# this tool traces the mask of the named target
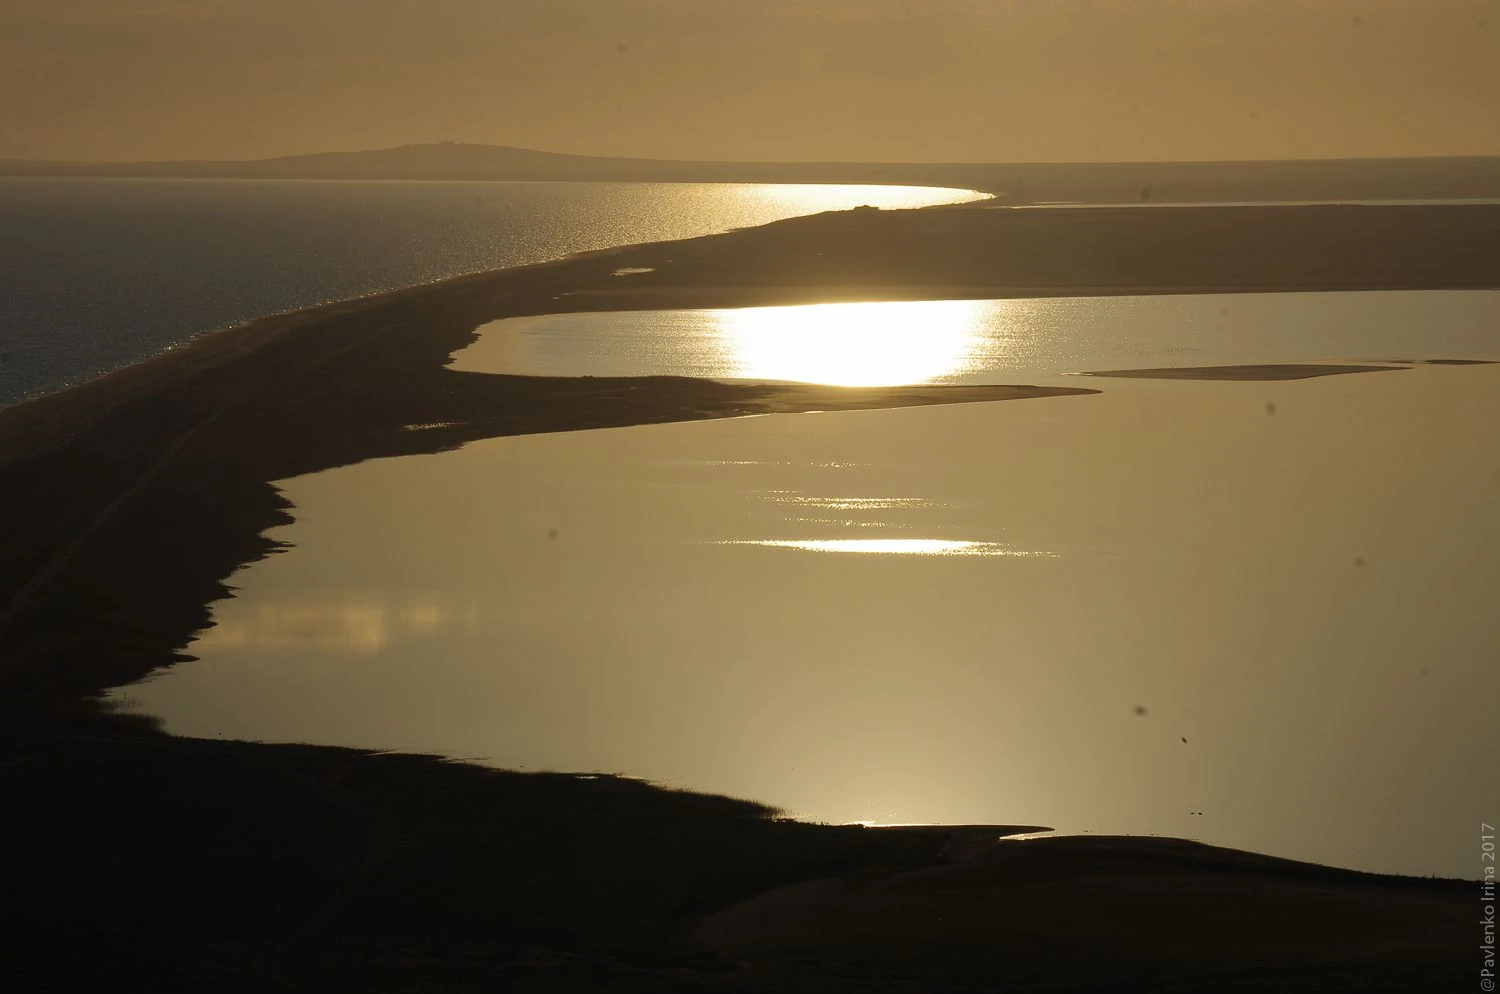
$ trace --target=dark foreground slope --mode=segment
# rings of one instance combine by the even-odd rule
[[[8,991],[499,991],[542,992],[955,991],[1450,992],[1473,980],[1475,885],[1364,876],[1161,839],[1063,839],[1004,844],[967,860],[948,832],[824,827],[775,820],[753,803],[670,792],[633,781],[500,772],[422,758],[327,749],[141,737],[10,736],[0,740],[0,781],[8,803],[0,823],[0,957]],[[754,895],[801,880],[792,900]]]
[[[1500,285],[1500,210],[1339,208],[1226,213],[1191,210],[851,212],[686,242],[631,248],[426,287],[258,323],[75,389],[0,412],[0,904],[0,954],[10,989],[707,990],[1453,990],[1472,960],[1473,886],[1362,876],[1147,840],[1034,843],[958,864],[974,847],[945,833],[829,828],[774,821],[758,806],[616,780],[499,773],[427,759],[318,748],[178,740],[96,708],[100,693],[177,659],[236,566],[272,551],[262,533],[289,513],[273,481],[372,457],[439,450],[488,436],[767,412],[1036,397],[1093,391],[1023,387],[850,390],[719,384],[693,380],[496,377],[445,370],[445,358],[492,318],[555,310],[997,294],[1221,289]],[[825,904],[795,898],[805,925],[790,939],[744,898],[809,877]],[[648,274],[616,278],[616,267],[656,267]]]

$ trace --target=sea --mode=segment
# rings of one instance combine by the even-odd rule
[[[270,315],[482,271],[534,263],[625,244],[693,237],[809,214],[866,205],[884,208],[921,207],[983,198],[967,190],[879,186],[710,184],[274,181],[0,178],[0,406],[65,387],[181,346],[198,335]]]

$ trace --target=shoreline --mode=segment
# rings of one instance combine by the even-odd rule
[[[29,818],[0,828],[13,859],[2,873],[11,900],[0,914],[0,942],[13,982],[53,990],[91,990],[138,981],[152,989],[254,991],[289,985],[325,990],[464,991],[476,989],[713,992],[868,990],[874,980],[897,992],[1021,990],[1157,992],[1164,979],[1204,992],[1448,990],[1469,970],[1463,954],[1477,883],[1363,874],[1172,839],[1084,836],[1005,841],[1006,828],[868,828],[795,823],[753,802],[669,790],[621,778],[489,770],[429,757],[306,746],[118,736],[0,735],[0,778]]]
[[[207,622],[206,603],[223,595],[229,573],[271,551],[261,532],[287,519],[273,481],[379,456],[434,451],[497,435],[799,410],[829,410],[1067,394],[1083,387],[908,387],[873,390],[723,383],[666,377],[632,380],[507,377],[447,370],[449,355],[476,340],[478,327],[500,318],[564,312],[846,299],[938,299],[953,295],[1102,294],[1500,286],[1500,207],[1331,207],[977,210],[963,205],[901,211],[855,210],[799,217],[710,236],[590,251],[550,262],[464,276],[271,317],[201,336],[184,347],[65,390],[0,409],[0,460],[9,484],[1,495],[0,646],[9,658],[0,673],[40,670],[74,696],[98,697],[100,682],[68,680],[51,661],[59,652],[130,682],[173,658]],[[142,609],[143,590],[126,599],[86,578],[127,573],[154,556],[158,563],[147,582],[173,602]],[[1224,253],[1293,242],[1299,251],[1267,262]],[[1202,265],[1204,239],[1212,235],[1221,251]],[[1143,265],[1137,256],[1149,246],[1160,260]],[[217,480],[221,491],[208,497],[204,480]]]
[[[437,306],[478,308],[487,293],[501,306],[479,323],[510,317],[593,311],[762,306],[860,300],[997,299],[1021,297],[1142,296],[1200,294],[1500,289],[1500,239],[1500,204],[1388,205],[1323,204],[1225,207],[1209,204],[1175,205],[1170,212],[1194,218],[1196,223],[1153,225],[1150,210],[1137,206],[994,206],[994,199],[914,209],[830,211],[687,239],[640,243],[576,253],[559,259],[468,274],[256,318],[239,325],[202,332],[180,346],[84,381],[0,407],[0,467],[47,445],[47,440],[131,396],[170,385],[219,363],[236,361],[287,334],[432,295]],[[1294,237],[1323,222],[1353,218],[1370,222],[1343,226],[1325,249],[1375,257],[1347,265],[1308,265],[1305,256],[1270,280],[1240,271],[1232,257],[1193,280],[1153,278],[1125,272],[1129,256],[1146,244],[1178,265],[1201,249],[1202,225],[1261,218],[1257,237]],[[1103,234],[1122,244],[1108,245],[1105,260],[1038,261],[1003,252],[996,261],[1009,278],[964,281],[949,257],[912,267],[940,239],[967,252],[997,249],[995,216],[1009,215],[1017,236],[1062,235],[1063,249]],[[1457,273],[1403,272],[1400,264],[1434,251],[1471,258]],[[785,235],[787,242],[815,242],[792,266],[774,257],[788,245],[756,244]],[[828,275],[827,250],[851,253],[853,269]],[[861,251],[869,240],[906,247],[895,259]],[[1368,244],[1366,237],[1398,238],[1420,236],[1421,245]],[[724,262],[761,262],[760,272],[728,269]],[[624,267],[649,269],[623,278],[611,275]],[[961,224],[949,224],[943,215],[965,215]],[[1097,226],[1073,220],[1081,216],[1104,222]],[[540,286],[520,287],[531,276]],[[1183,244],[1158,244],[1165,236]]]
[[[258,320],[66,390],[1,409],[0,600],[1,775],[30,818],[5,827],[6,852],[27,854],[4,878],[23,913],[3,917],[0,939],[29,977],[50,978],[61,957],[108,971],[116,955],[140,974],[192,967],[247,991],[294,978],[358,985],[391,972],[415,990],[539,976],[614,990],[756,990],[785,982],[838,991],[886,977],[896,990],[989,989],[1019,973],[1047,979],[1037,989],[1148,989],[1163,972],[1203,991],[1292,977],[1338,990],[1413,990],[1445,978],[1472,902],[1471,883],[1373,876],[1158,840],[1052,839],[957,860],[948,830],[839,828],[776,820],[764,806],[625,781],[484,770],[428,757],[165,737],[147,720],[105,712],[99,695],[179,659],[236,568],[276,551],[263,532],[290,519],[275,481],[372,458],[446,450],[484,437],[768,413],[1088,395],[1097,389],[1020,386],[852,388],[732,384],[682,378],[541,378],[453,372],[444,363],[490,319],[569,310],[668,307],[685,300],[805,302],[832,294],[984,292],[1254,292],[1272,275],[1295,289],[1379,289],[1398,281],[1499,287],[1500,209],[1422,208],[1182,208],[1166,218],[1116,211],[920,211],[823,214],[687,241],[630,246],[425,285]],[[900,906],[915,914],[988,895],[1007,903],[995,880],[1063,887],[1083,877],[1122,899],[1104,920],[1052,907],[1066,927],[1032,948],[1014,914],[979,913],[980,930],[930,935],[905,924],[789,942],[736,906],[775,887],[821,879],[844,921],[860,919],[884,880],[937,869],[969,882]],[[1183,960],[1180,888],[1209,894],[1235,944]],[[1311,231],[1323,233],[1282,260],[1200,259],[1206,230],[1230,238],[1238,253]],[[1311,946],[1289,942],[1272,913],[1309,900],[1326,911]],[[1106,929],[1086,967],[1076,958],[1078,930]],[[650,265],[622,291],[614,269]],[[901,941],[914,934],[942,953],[939,961]],[[1148,242],[1164,257],[1142,268],[1133,257]],[[996,962],[993,930],[1004,922],[1007,960]],[[413,961],[386,950],[391,938],[421,951]],[[222,921],[199,920],[207,903],[228,908]],[[1177,923],[1142,937],[1136,920]],[[1030,232],[1025,255],[1006,247]],[[1361,928],[1332,928],[1340,914]]]

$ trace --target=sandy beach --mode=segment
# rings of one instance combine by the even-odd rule
[[[488,320],[542,313],[871,299],[1500,286],[1500,206],[1025,209],[979,207],[822,215],[686,242],[636,246],[436,284],[256,322],[72,389],[0,411],[0,715],[0,775],[13,802],[0,839],[8,904],[0,937],[23,985],[117,983],[122,969],[160,989],[262,990],[273,986],[454,991],[504,983],[521,990],[864,990],[1132,990],[1452,990],[1467,975],[1475,885],[1353,873],[1167,840],[1093,837],[973,845],[973,830],[896,831],[797,824],[749,802],[675,792],[628,780],[498,772],[433,759],[311,747],[167,738],[146,721],[100,708],[102,694],[178,660],[236,569],[275,551],[263,533],[293,513],[273,482],[384,456],[437,452],[489,437],[785,412],[847,410],[1000,401],[1085,403],[1117,377],[1265,381],[1402,370],[1396,363],[1122,370],[1064,386],[858,388],[730,384],[680,378],[541,378],[454,372],[444,364]]]

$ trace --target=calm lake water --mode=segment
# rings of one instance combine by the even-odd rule
[[[453,369],[541,375],[682,375],[732,379],[802,381],[848,385],[1012,382],[1068,371],[1344,359],[1474,358],[1500,354],[1500,291],[1392,291],[1384,292],[1237,294],[847,303],[746,308],[561,314],[508,319],[484,325],[478,342],[455,354]]]
[[[1493,818],[1492,759],[1498,744],[1489,698],[1500,631],[1492,593],[1500,587],[1500,461],[1490,457],[1500,416],[1500,367],[1425,367],[1284,383],[1101,381],[1103,395],[894,411],[772,417],[496,439],[439,455],[371,461],[285,483],[298,521],[270,533],[295,547],[241,571],[187,661],[115,696],[183,733],[423,750],[515,768],[614,772],[770,802],[804,817],[839,822],[1044,823],[1069,832],[1160,833],[1368,870],[1474,877],[1476,825]]]
[[[531,263],[616,245],[696,236],[800,215],[859,206],[912,207],[977,199],[970,191],[895,187],[645,184],[27,179],[0,179],[0,405],[75,383],[182,344],[196,334],[272,314],[473,272]]]

